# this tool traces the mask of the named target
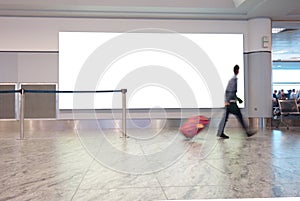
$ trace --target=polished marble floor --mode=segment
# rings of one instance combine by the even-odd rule
[[[256,135],[250,138],[245,137],[239,128],[226,128],[230,139],[223,140],[216,137],[214,128],[208,128],[193,139],[187,139],[177,132],[177,128],[161,129],[128,129],[128,138],[123,138],[119,130],[80,130],[30,131],[26,131],[25,140],[19,140],[19,135],[17,131],[0,131],[0,200],[51,200],[75,201],[98,200],[121,201],[184,200],[240,198],[300,197],[300,128],[295,128],[275,130],[271,129],[260,129]]]

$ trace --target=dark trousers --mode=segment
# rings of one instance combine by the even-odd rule
[[[247,131],[247,127],[243,119],[243,117],[241,113],[239,108],[235,102],[231,102],[229,106],[226,106],[226,110],[222,119],[219,125],[218,132],[217,131],[217,136],[221,136],[220,135],[225,132],[224,131],[226,124],[227,123],[229,114],[234,114],[237,118],[243,128]]]

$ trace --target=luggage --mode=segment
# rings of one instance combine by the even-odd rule
[[[187,121],[182,124],[180,128],[180,132],[186,137],[188,138],[192,138],[196,135],[200,133],[200,131],[204,129],[210,122],[210,121],[207,117],[203,116],[191,116]]]

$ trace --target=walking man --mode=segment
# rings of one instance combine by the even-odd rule
[[[243,117],[239,108],[237,105],[237,101],[240,103],[244,102],[239,98],[238,98],[236,94],[237,92],[237,76],[239,72],[239,66],[235,65],[233,69],[234,74],[233,78],[230,79],[226,88],[225,95],[225,108],[226,110],[222,119],[219,125],[217,136],[218,136],[224,139],[228,139],[229,137],[224,133],[224,129],[226,125],[226,123],[228,119],[229,114],[234,114],[237,118],[241,125],[245,131],[245,134],[249,137],[255,134],[257,132],[255,131],[250,131],[245,123],[243,119]]]

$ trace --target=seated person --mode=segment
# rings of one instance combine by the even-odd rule
[[[281,100],[286,100],[287,99],[283,89],[281,89],[278,99]]]
[[[296,94],[295,89],[293,89],[290,94],[289,100],[290,99],[291,100],[296,99]]]
[[[274,90],[272,101],[273,105],[273,107],[278,107],[278,101],[277,94],[277,90]]]

